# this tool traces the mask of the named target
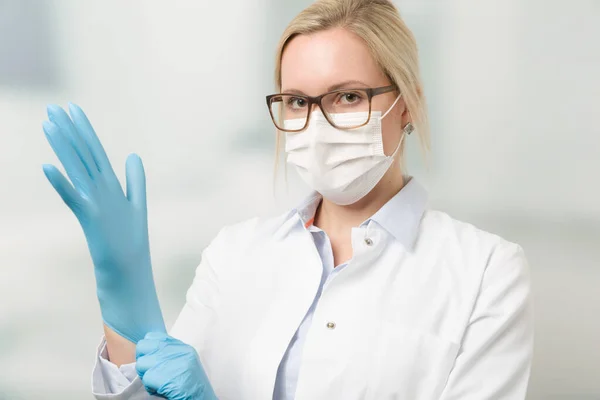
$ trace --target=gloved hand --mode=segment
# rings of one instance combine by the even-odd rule
[[[136,369],[147,391],[151,394],[159,395],[169,400],[217,400],[217,399],[199,359],[197,353],[193,347],[163,333],[152,332],[147,334],[143,340],[139,341],[136,347]]]
[[[100,142],[85,114],[77,105],[69,104],[70,117],[60,106],[48,105],[48,121],[44,121],[43,128],[47,139],[63,166],[71,182],[53,165],[44,165],[43,169],[47,178],[66,204],[74,213],[83,229],[94,265],[99,303],[105,324],[123,337],[135,343],[143,338],[147,332],[155,331],[166,332],[154,284],[149,248],[144,169],[140,158],[134,154],[129,156],[126,163],[127,191],[125,195]]]

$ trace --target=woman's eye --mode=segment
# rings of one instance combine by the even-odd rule
[[[306,100],[302,98],[289,98],[288,101],[288,107],[289,107],[293,109],[300,109],[306,106]]]
[[[361,96],[357,93],[347,92],[349,93],[341,93],[340,96],[340,102],[343,104],[354,104],[361,100]]]

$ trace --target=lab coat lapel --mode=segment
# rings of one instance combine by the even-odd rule
[[[257,314],[261,321],[254,337],[251,341],[244,365],[243,382],[245,399],[272,399],[278,367],[294,334],[312,304],[319,287],[322,271],[322,264],[310,232],[303,228],[300,218],[295,215],[284,223],[268,244],[261,249],[261,254],[256,254],[257,261],[274,274],[277,283],[269,290],[263,291],[260,295],[269,296],[268,307]]]

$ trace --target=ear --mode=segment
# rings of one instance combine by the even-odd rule
[[[403,101],[404,108],[402,114],[402,119],[401,117],[402,123],[402,127],[406,126],[408,123],[412,123],[412,117],[408,108],[404,102]]]

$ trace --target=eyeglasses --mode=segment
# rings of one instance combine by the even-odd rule
[[[312,108],[315,104],[320,108],[327,121],[334,127],[340,129],[354,129],[364,126],[371,120],[372,97],[397,90],[397,86],[393,85],[384,87],[353,89],[341,89],[329,92],[316,97],[285,93],[269,95],[266,99],[270,114],[274,124],[278,130],[286,132],[299,132],[304,130],[308,125]],[[352,118],[340,118],[345,114],[353,113]]]

